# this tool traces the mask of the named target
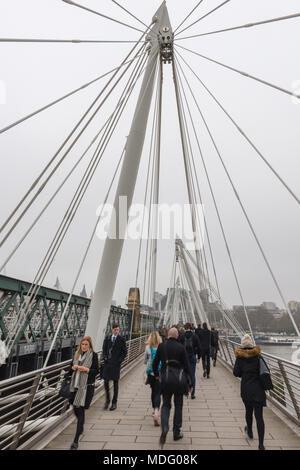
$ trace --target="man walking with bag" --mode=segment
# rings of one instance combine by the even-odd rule
[[[114,384],[114,392],[111,406],[109,411],[114,411],[117,407],[118,391],[118,383],[120,376],[120,372],[121,364],[125,358],[127,353],[126,344],[125,339],[119,334],[120,330],[120,326],[117,324],[113,324],[112,329],[112,334],[106,337],[104,341],[102,350],[103,354],[104,361],[103,370],[103,376],[105,388],[106,396],[106,401],[104,407],[105,410],[107,410],[110,404],[110,400],[109,381],[112,380]]]
[[[192,384],[191,399],[195,399],[196,372],[197,357],[199,363],[201,356],[200,342],[198,336],[191,331],[191,324],[186,322],[185,329],[185,333],[181,339],[181,343],[184,346],[187,353],[190,365],[191,371]]]
[[[214,336],[212,332],[208,329],[207,323],[203,322],[203,327],[200,332],[199,337],[201,345],[202,357],[202,363],[204,372],[203,373],[203,377],[205,377],[209,378],[210,376],[210,358],[211,348],[214,347],[215,343]]]
[[[159,379],[159,375],[158,368],[160,360],[161,362],[161,378],[165,378],[161,382],[163,401],[163,405],[161,411],[161,427],[162,431],[159,442],[162,448],[165,443],[169,427],[169,420],[172,396],[174,395],[174,403],[175,407],[173,423],[173,437],[175,441],[183,438],[183,433],[181,432],[182,420],[183,394],[192,390],[191,383],[192,385],[190,365],[187,354],[183,345],[177,341],[179,334],[177,328],[170,328],[168,335],[168,339],[165,343],[161,343],[158,347],[152,366],[153,372],[157,380]],[[187,390],[183,391],[178,388],[177,392],[172,385],[168,385],[166,378],[166,370],[168,369],[171,377],[171,372],[170,368],[177,368],[179,373],[176,375],[182,377],[182,369],[186,375],[187,385]]]

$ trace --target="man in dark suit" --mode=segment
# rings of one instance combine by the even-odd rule
[[[187,354],[184,346],[177,341],[179,334],[177,328],[170,328],[168,335],[168,339],[165,343],[161,343],[158,347],[152,366],[154,374],[157,380],[159,379],[158,367],[161,360],[161,371],[163,372],[166,368],[166,361],[177,360],[179,368],[183,368],[187,375],[191,393],[192,389],[191,385],[192,383],[190,366]],[[163,404],[161,412],[161,426],[162,432],[160,438],[160,444],[162,448],[164,445],[169,428],[169,418],[171,406],[171,401],[173,393],[167,389],[162,389],[163,399]],[[183,434],[181,431],[182,421],[183,393],[174,393],[174,401],[175,409],[173,423],[173,437],[175,441],[183,438]]]
[[[107,410],[110,404],[110,400],[109,381],[112,380],[114,384],[114,392],[112,402],[110,409],[112,411],[117,408],[118,390],[118,383],[120,376],[120,370],[121,364],[125,358],[127,353],[126,344],[125,339],[119,334],[120,330],[120,326],[117,324],[113,324],[112,329],[112,334],[106,337],[104,341],[102,350],[104,362],[103,369],[103,376],[105,388],[106,396],[106,401],[104,407],[105,410]]]
[[[213,333],[208,328],[207,323],[203,322],[203,327],[200,332],[199,336],[201,347],[202,354],[203,376],[209,378],[210,376],[210,358],[211,348],[215,346],[215,337]]]

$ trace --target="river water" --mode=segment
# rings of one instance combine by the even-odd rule
[[[261,344],[263,345],[259,345],[262,351],[269,354],[286,359],[292,362],[296,362],[295,357],[295,353],[297,350],[291,346],[283,346],[269,345],[265,345]]]

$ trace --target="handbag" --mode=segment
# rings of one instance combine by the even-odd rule
[[[61,387],[58,394],[61,397],[65,399],[69,399],[72,397],[73,393],[73,392],[70,391],[70,386],[71,380],[66,378],[66,379],[63,380]]]
[[[175,360],[169,360],[167,354],[167,349],[165,344],[166,365],[165,369],[161,373],[160,377],[162,388],[166,390],[171,393],[184,394],[188,394],[189,388],[188,380],[186,374],[179,361]]]
[[[260,383],[261,385],[264,390],[271,390],[274,388],[271,377],[269,368],[264,360],[260,355],[259,358],[259,377]]]

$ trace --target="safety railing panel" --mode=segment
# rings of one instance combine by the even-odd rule
[[[262,352],[261,354],[266,362],[270,370],[274,389],[266,392],[268,400],[296,423],[300,426],[300,365],[291,362],[285,359],[281,358]],[[219,356],[233,369],[236,358],[235,353],[235,349],[241,347],[241,345],[225,339],[219,339]]]
[[[0,450],[11,450],[16,449],[47,425],[52,425],[54,420],[58,420],[67,410],[69,406],[68,400],[61,398],[58,394],[65,375],[70,369],[71,359],[70,360],[6,380],[0,382]],[[145,351],[145,341],[147,337],[143,336],[127,342],[127,355],[121,366],[121,370],[139,357]],[[95,396],[102,386],[103,381],[98,374],[95,381]],[[99,365],[103,362],[100,351],[98,353]]]

